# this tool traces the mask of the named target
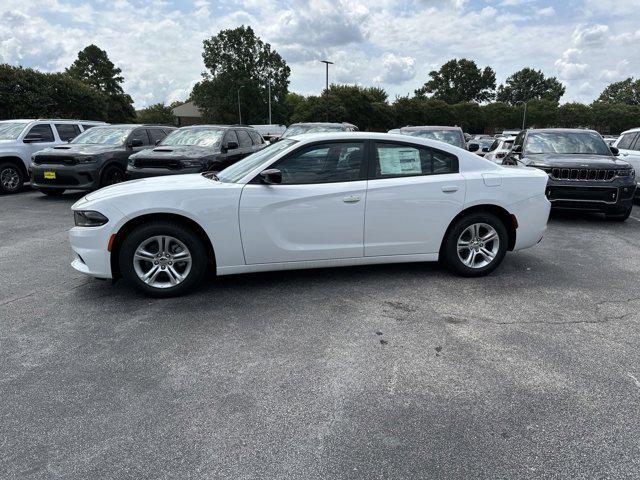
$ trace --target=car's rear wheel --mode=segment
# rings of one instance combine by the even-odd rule
[[[16,193],[22,189],[24,182],[23,176],[19,168],[14,163],[2,163],[0,166],[0,193],[10,194],[11,193]]]
[[[39,191],[45,195],[54,197],[61,196],[65,191],[65,189],[59,188],[39,188]]]
[[[101,176],[100,183],[100,187],[103,187],[119,183],[125,180],[125,173],[123,169],[116,165],[109,165],[103,172]]]
[[[471,277],[485,275],[491,272],[500,265],[506,253],[508,241],[508,235],[504,224],[498,217],[490,213],[473,213],[457,220],[448,231],[444,246],[444,255],[447,266],[458,275]]]
[[[208,264],[206,249],[199,237],[183,225],[172,222],[158,221],[135,228],[124,240],[119,255],[119,265],[123,278],[140,291],[153,297],[170,297],[185,293],[201,284],[205,276]]]

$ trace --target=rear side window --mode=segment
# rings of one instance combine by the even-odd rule
[[[374,151],[375,157],[375,166],[374,177],[379,179],[386,178],[454,173],[458,172],[458,160],[456,156],[446,152],[426,147],[419,147],[411,145],[376,142]]]
[[[631,149],[637,136],[638,136],[638,133],[634,132],[631,133],[623,134],[618,143],[618,144],[617,148],[622,149]]]
[[[27,135],[30,136],[39,136],[40,138],[37,142],[54,142],[54,137],[53,132],[49,124],[39,124],[34,126],[33,126]]]
[[[262,138],[259,133],[253,131],[249,131],[249,134],[254,145],[260,145],[264,143]]]
[[[303,147],[277,163],[275,167],[282,172],[282,184],[311,184],[345,182],[354,181],[363,179],[364,146],[362,142],[334,142]]]
[[[80,132],[78,125],[74,124],[55,124],[55,127],[61,140],[66,141],[70,140],[76,137]]]
[[[252,142],[250,137],[247,131],[245,130],[237,130],[236,132],[239,140],[239,144],[241,148],[249,147],[252,146]]]
[[[137,129],[135,130],[134,130],[130,137],[131,140],[135,139],[139,139],[142,140],[143,145],[149,145],[150,141],[146,129]]]
[[[93,124],[82,124],[83,130],[85,131],[91,128],[97,126]]]
[[[147,131],[150,137],[151,143],[153,145],[155,145],[160,141],[164,139],[166,135],[164,131],[161,129],[147,129]]]

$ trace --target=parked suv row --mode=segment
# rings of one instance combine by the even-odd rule
[[[91,128],[106,123],[102,122],[79,120],[48,119],[0,121],[0,193],[14,193],[20,190],[29,176],[30,157],[35,153],[46,148],[65,143]]]

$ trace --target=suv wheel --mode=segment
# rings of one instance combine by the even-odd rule
[[[65,189],[59,188],[39,188],[39,191],[48,196],[57,197],[57,196],[61,196],[65,191]]]
[[[122,168],[116,165],[110,165],[102,172],[100,183],[100,187],[103,187],[119,183],[125,180],[125,174]]]
[[[488,213],[476,213],[458,219],[449,231],[444,243],[444,259],[449,268],[457,274],[463,276],[472,277],[485,275],[491,272],[500,265],[506,253],[508,238],[506,229],[502,221],[495,215]]]
[[[0,164],[0,192],[7,194],[17,192],[22,189],[24,183],[24,179],[19,168],[15,164],[7,162]]]
[[[119,255],[119,265],[123,278],[141,292],[154,297],[169,297],[183,294],[201,284],[205,276],[209,264],[205,248],[199,237],[181,224],[165,221],[158,221],[135,228],[124,240]]]

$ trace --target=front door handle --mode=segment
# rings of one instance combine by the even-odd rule
[[[356,203],[360,201],[360,196],[356,195],[348,195],[350,196],[346,196],[343,198],[343,202],[348,203]]]
[[[445,193],[454,193],[458,191],[459,189],[459,187],[455,186],[443,186],[441,190]]]

